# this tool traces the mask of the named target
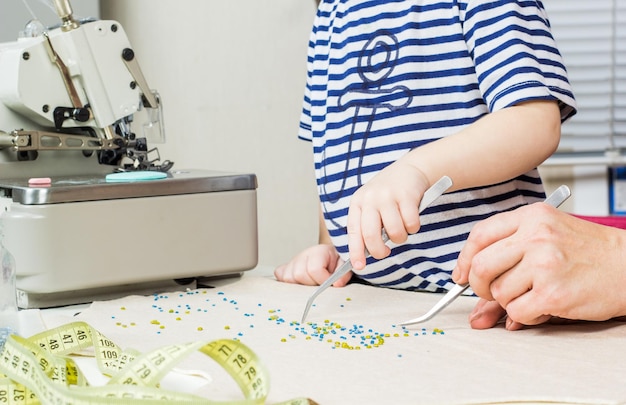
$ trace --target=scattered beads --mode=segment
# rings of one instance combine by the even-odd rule
[[[281,315],[281,310],[276,308],[269,308],[267,314],[266,321],[273,323],[278,327],[288,327],[286,337],[281,337],[280,342],[285,343],[302,337],[308,341],[315,341],[330,345],[330,349],[342,349],[351,350],[374,349],[380,347],[391,339],[415,337],[429,334],[426,328],[419,330],[410,330],[403,326],[391,325],[391,328],[400,330],[382,332],[356,324],[345,326],[327,319],[320,323],[310,322],[303,324],[297,321],[286,321]],[[211,307],[216,307],[215,298],[209,297],[202,300],[206,305],[202,308],[193,308],[188,304],[179,304],[173,307],[165,302],[170,297],[165,294],[154,294],[153,299],[154,303],[151,308],[160,313],[175,315],[171,319],[180,322],[184,322],[184,315],[200,312],[208,312]],[[238,300],[228,298],[224,292],[218,290],[217,295],[221,299],[217,305],[228,305],[232,310],[239,311]],[[207,290],[189,290],[183,293],[177,294],[173,297],[183,298],[190,295],[207,294]],[[167,326],[154,318],[150,323],[158,326],[157,335]],[[430,335],[444,335],[444,331],[438,327],[431,330]],[[231,339],[236,340],[244,336],[244,331],[233,331],[234,335]],[[255,312],[243,312],[243,316],[252,320],[256,316]],[[246,330],[254,329],[256,325],[248,322]],[[129,326],[120,322],[116,322],[117,326],[124,328]],[[231,330],[231,325],[225,325],[223,329],[227,331]],[[197,326],[196,330],[200,332],[204,331],[203,326]],[[346,303],[353,300],[349,297],[345,297]],[[261,308],[264,304],[258,303],[256,307]],[[125,311],[126,307],[121,306],[120,310]],[[398,358],[402,358],[402,354],[397,354]],[[130,326],[135,326],[134,321]],[[343,304],[338,305],[343,308]],[[115,319],[115,315],[110,318]]]
[[[354,325],[348,328],[329,320],[325,320],[322,324],[311,322],[307,322],[304,326],[296,321],[292,321],[288,324],[293,327],[295,331],[305,336],[305,340],[310,340],[315,339],[318,341],[332,344],[332,349],[346,349],[350,350],[371,349],[379,347],[383,345],[387,338],[409,337],[411,335],[406,327],[402,327],[403,332],[394,334],[377,332],[372,329],[366,329],[361,325]],[[434,329],[432,334],[443,334],[443,330],[439,329]],[[290,333],[289,338],[295,339],[295,335]],[[420,332],[416,332],[413,336],[419,336]],[[283,338],[281,342],[287,340]]]

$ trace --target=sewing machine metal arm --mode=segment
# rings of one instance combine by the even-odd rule
[[[0,131],[0,149],[9,147],[16,152],[50,150],[75,150],[94,151],[120,148],[119,140],[123,140],[122,137],[117,136],[113,139],[103,139],[81,135],[77,135],[44,131],[32,130],[16,130],[8,134],[5,132]]]
[[[160,157],[157,148],[148,150],[147,144],[143,138],[127,139],[118,135],[106,139],[72,134],[32,130],[16,130],[9,133],[0,131],[0,149],[8,148],[17,153],[18,160],[34,160],[38,152],[44,150],[81,150],[87,155],[95,151],[101,151],[100,162],[104,164],[119,164],[121,154],[132,162],[124,165],[124,169],[167,171],[174,165],[171,161],[165,161],[159,165]]]

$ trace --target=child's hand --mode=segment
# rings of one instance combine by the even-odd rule
[[[276,268],[274,274],[277,280],[290,283],[309,285],[321,285],[343,262],[333,245],[319,244],[306,249],[300,253],[289,262]],[[339,287],[343,287],[348,283],[353,273],[349,271],[347,274],[336,281],[332,286]]]
[[[390,165],[361,187],[352,197],[347,220],[348,234],[348,244],[351,262],[355,270],[362,270],[365,266],[365,248],[374,258],[381,259],[390,254],[390,248],[382,241],[382,229],[384,228],[391,241],[398,244],[405,242],[409,234],[416,233],[420,227],[419,204],[424,193],[429,187],[428,179],[420,170],[409,164],[400,160]]]

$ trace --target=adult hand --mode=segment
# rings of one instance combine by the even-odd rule
[[[405,242],[409,234],[416,233],[420,227],[419,204],[424,193],[429,186],[428,180],[422,172],[410,164],[398,160],[384,169],[353,194],[351,201],[347,221],[348,242],[351,264],[356,271],[364,268],[366,262],[365,249],[376,259],[381,259],[390,255],[390,249],[384,242],[382,238],[382,229],[384,228],[391,241],[398,244]]]
[[[320,244],[308,248],[304,250],[296,256],[289,262],[280,266],[275,269],[274,274],[277,280],[290,283],[294,283],[308,285],[319,285],[323,283],[343,262],[336,250],[332,245],[324,244]],[[352,275],[351,271],[337,280],[332,286],[343,287],[348,283]]]
[[[517,329],[524,325],[533,325],[545,322],[553,317],[575,320],[599,321],[626,315],[626,297],[623,293],[626,283],[626,231],[597,224],[571,216],[543,203],[536,203],[510,212],[498,214],[476,225],[472,230],[466,244],[460,254],[452,279],[458,283],[469,283],[476,294],[483,298],[469,317],[471,326],[477,328],[487,328],[496,324],[506,311],[508,329]]]

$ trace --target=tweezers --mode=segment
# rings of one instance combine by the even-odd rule
[[[463,293],[469,287],[469,283],[464,284],[455,284],[453,288],[448,291],[427,313],[417,318],[400,323],[399,326],[406,326],[421,323],[429,320],[444,309]],[[565,185],[562,185],[543,201],[545,203],[557,208],[570,197],[571,193],[569,188]]]
[[[340,278],[351,270],[352,266],[350,260],[348,260],[332,273],[330,277],[321,284],[308,300],[302,317],[301,323],[304,323],[310,309],[316,297],[320,294]],[[452,186],[452,180],[447,176],[443,176],[425,192],[420,203],[419,208],[420,213]],[[383,241],[386,243],[389,239],[385,231],[383,229],[382,234]],[[366,256],[370,255],[366,250]]]

